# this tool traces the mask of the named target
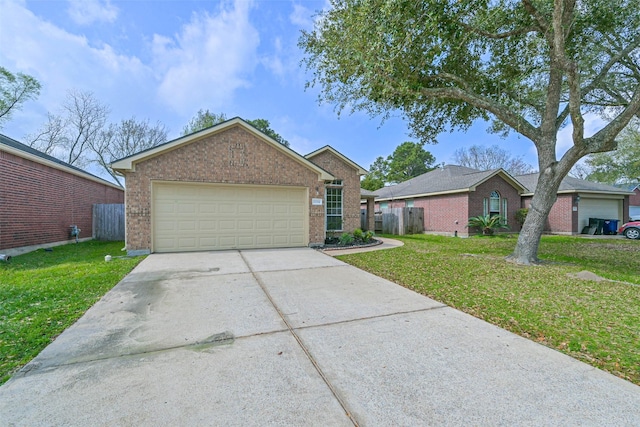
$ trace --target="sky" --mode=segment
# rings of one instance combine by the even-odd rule
[[[188,1],[184,0],[60,0],[0,0],[0,64],[12,72],[32,75],[43,85],[38,100],[27,102],[0,131],[7,136],[23,142],[46,122],[48,112],[58,112],[68,92],[72,90],[92,92],[98,100],[110,107],[109,121],[115,123],[131,117],[162,123],[168,128],[170,140],[179,137],[183,128],[200,109],[246,119],[267,119],[275,131],[290,142],[291,148],[303,155],[329,144],[367,170],[378,156],[387,157],[403,141],[412,141],[408,124],[399,113],[383,123],[380,117],[371,117],[363,113],[336,112],[333,105],[318,103],[318,88],[304,88],[311,75],[300,63],[305,54],[297,45],[302,30],[312,30],[316,12],[329,6],[325,1],[283,0]],[[469,131],[440,134],[437,144],[424,146],[435,156],[437,163],[453,163],[453,153],[461,147],[498,145],[535,167],[537,160],[533,143],[515,133],[505,139],[486,132],[487,124],[479,121]],[[570,145],[570,127],[560,132],[558,152],[564,152]],[[587,125],[598,126],[599,119],[588,120]]]

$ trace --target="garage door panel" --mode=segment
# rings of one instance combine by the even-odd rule
[[[234,204],[223,202],[219,204],[219,213],[223,215],[226,214],[235,214],[237,210],[237,206]]]
[[[271,229],[271,220],[257,220],[255,226],[256,230],[260,231],[269,230]]]
[[[209,203],[203,202],[199,204],[198,208],[198,213],[201,214],[213,214],[217,213],[217,205],[212,203]]]
[[[305,188],[203,184],[188,183],[182,184],[162,183],[154,184],[153,199],[153,250],[157,252],[208,250],[242,248],[261,248],[299,246],[305,246],[308,242],[308,220],[306,212],[307,192]]]
[[[217,230],[216,222],[214,221],[205,221],[201,220],[200,222],[199,220],[199,225],[198,229],[201,231],[205,232],[209,231],[213,231]]]
[[[237,223],[237,228],[240,232],[244,231],[248,231],[250,232],[254,230],[255,229],[255,225],[254,221],[250,220],[238,220]]]

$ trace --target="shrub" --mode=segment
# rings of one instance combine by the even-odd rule
[[[364,241],[364,232],[359,228],[358,228],[353,231],[353,238],[357,241]]]
[[[373,240],[374,233],[371,231],[369,230],[364,233],[363,240],[366,244],[367,243]]]
[[[509,228],[500,215],[492,216],[486,215],[484,216],[478,216],[469,218],[469,223],[468,221],[467,227],[480,229],[484,235],[493,235],[496,229],[504,229]]]
[[[340,237],[340,244],[344,246],[352,244],[354,242],[354,238],[353,235],[350,234],[345,232]]]
[[[529,210],[528,208],[522,208],[518,210],[517,210],[515,214],[515,218],[518,223],[522,226],[524,223]]]

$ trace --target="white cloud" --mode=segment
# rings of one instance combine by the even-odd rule
[[[150,67],[145,66],[137,57],[121,55],[108,45],[92,46],[84,36],[72,34],[59,27],[36,16],[20,2],[4,1],[1,3],[2,13],[0,20],[0,63],[13,72],[22,72],[32,75],[39,80],[43,87],[40,95],[35,102],[30,102],[6,127],[12,129],[14,137],[21,138],[25,134],[34,132],[46,119],[46,111],[56,111],[64,99],[68,90],[73,89],[94,92],[97,98],[111,106],[114,112],[118,113],[117,120],[133,113],[136,103],[139,99],[148,89],[149,82],[153,82],[153,75]]]
[[[171,38],[155,34],[152,44],[155,71],[160,81],[158,92],[158,99],[180,113],[192,113],[201,108],[219,109],[229,102],[235,90],[250,86],[249,79],[257,63],[256,51],[259,44],[259,34],[249,21],[250,2],[237,0],[232,7],[223,4],[216,13],[193,14],[190,22],[181,28],[180,33]]]
[[[290,15],[290,19],[291,23],[300,27],[305,28],[309,28],[313,26],[312,14],[313,14],[310,10],[303,6],[298,4],[293,4],[293,11]]]
[[[285,73],[285,66],[282,61],[282,41],[278,36],[273,43],[274,53],[275,54],[262,58],[260,62],[269,70],[278,77],[283,78]]]
[[[569,148],[573,147],[573,138],[572,134],[573,130],[573,126],[570,122],[568,125],[559,131],[557,136],[556,153],[559,159]],[[600,116],[593,113],[588,113],[584,115],[584,136],[589,137],[593,135],[605,126],[608,123]]]
[[[69,0],[68,16],[78,25],[90,25],[96,22],[103,22],[112,23],[117,19],[119,11],[118,8],[112,5],[110,0]]]

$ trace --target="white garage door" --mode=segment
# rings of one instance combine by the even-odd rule
[[[593,218],[621,220],[622,208],[622,200],[608,199],[596,199],[581,197],[578,213],[579,213],[578,223],[579,227],[578,231],[581,231],[584,227],[589,225],[589,218]]]
[[[176,252],[233,249],[289,247],[307,246],[308,242],[307,188],[294,187],[251,186],[215,184],[178,184],[154,183],[152,192],[153,252]]]

